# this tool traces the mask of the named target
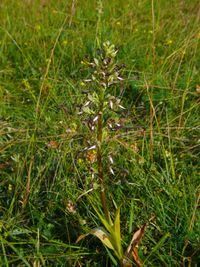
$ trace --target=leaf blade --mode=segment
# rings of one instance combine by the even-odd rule
[[[129,259],[131,259],[133,257],[135,261],[138,265],[139,266],[143,265],[142,264],[141,260],[138,255],[137,248],[138,247],[136,247],[142,238],[144,234],[145,230],[147,226],[147,223],[146,223],[134,233],[131,241],[125,253],[125,256]]]
[[[123,253],[121,243],[121,236],[120,219],[120,206],[116,211],[114,223],[113,227],[114,233],[111,234],[115,235],[112,237],[115,239],[115,243],[116,249],[118,252],[118,256],[120,260],[123,256]]]

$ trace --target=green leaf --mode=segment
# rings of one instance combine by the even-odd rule
[[[116,212],[115,217],[113,228],[114,232],[115,245],[118,252],[120,258],[122,258],[123,255],[121,243],[121,238],[120,223],[120,208],[121,207],[117,208]]]
[[[110,243],[111,241],[112,249],[120,261],[123,257],[123,252],[121,244],[121,239],[120,222],[120,209],[119,207],[116,211],[114,223],[112,221],[109,215],[109,220],[106,219],[98,210],[94,205],[95,204],[91,202],[91,204],[99,218],[104,226],[108,232]]]

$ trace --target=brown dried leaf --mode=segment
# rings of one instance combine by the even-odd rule
[[[89,235],[89,233],[87,234],[83,234],[78,237],[75,243],[78,243],[79,242],[87,236]]]
[[[136,246],[134,249],[133,247],[132,255],[135,261],[139,267],[143,266],[142,265],[142,262],[138,254],[138,249]]]
[[[199,93],[200,93],[200,85],[196,85],[196,92]]]
[[[59,147],[59,143],[56,141],[50,141],[47,145],[48,148],[57,149]]]
[[[4,170],[8,168],[9,164],[7,163],[0,163],[0,170]]]
[[[133,257],[136,262],[139,265],[137,266],[141,266],[141,264],[142,264],[137,252],[137,248],[136,247],[142,238],[144,234],[145,230],[147,226],[146,222],[141,228],[134,233],[131,241],[125,254],[127,258],[131,259]]]
[[[88,162],[92,163],[96,162],[97,158],[97,155],[96,150],[89,150],[88,152],[87,150],[86,158]]]

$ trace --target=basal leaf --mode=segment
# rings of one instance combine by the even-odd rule
[[[113,227],[114,233],[112,234],[114,234],[115,246],[118,252],[119,257],[122,258],[123,253],[122,251],[121,242],[121,238],[120,223],[120,206],[116,211],[114,223]]]

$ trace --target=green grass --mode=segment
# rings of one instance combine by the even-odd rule
[[[96,200],[97,190],[88,193],[93,183],[90,172],[91,164],[81,152],[87,144],[87,131],[78,114],[78,106],[82,104],[82,90],[81,81],[87,78],[88,73],[80,62],[94,55],[97,42],[109,40],[119,48],[118,62],[125,63],[123,94],[123,104],[126,108],[122,118],[129,131],[122,130],[111,136],[105,154],[112,152],[115,160],[115,177],[106,172],[110,206],[113,201],[121,205],[122,233],[126,247],[130,241],[133,232],[150,218],[154,216],[139,247],[139,252],[145,266],[198,266],[200,251],[199,178],[199,144],[200,140],[199,115],[199,60],[200,16],[199,1],[144,1],[122,1],[116,0],[102,1],[103,13],[99,12],[101,1],[52,1],[28,1],[2,0],[0,6],[0,184],[0,266],[115,266],[98,240],[89,237],[79,244],[75,244],[76,238],[90,228],[100,224],[87,200],[88,194]],[[75,212],[70,212],[68,204],[73,203]],[[105,160],[105,171],[108,164]]]

